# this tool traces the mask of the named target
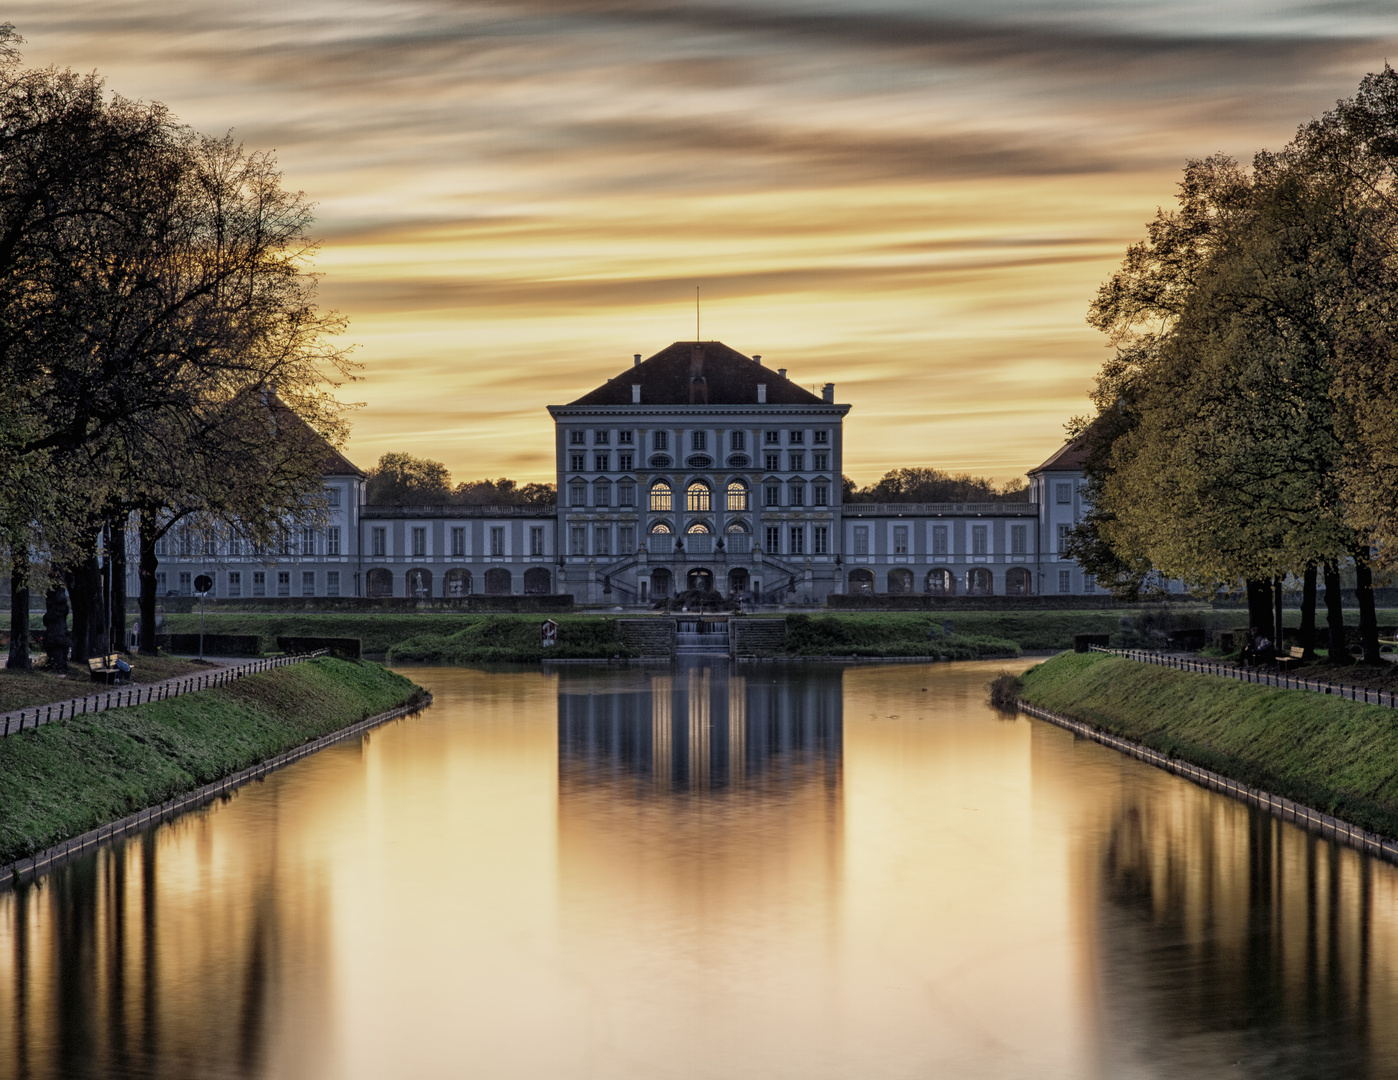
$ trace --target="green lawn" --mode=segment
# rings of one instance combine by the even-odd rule
[[[423,691],[407,679],[374,664],[323,658],[246,677],[225,686],[165,701],[78,717],[0,739],[0,865],[34,853],[58,842],[216,780],[273,755],[420,697]]]
[[[92,682],[85,665],[72,665],[64,672],[51,672],[44,666],[42,658],[36,657],[36,667],[30,672],[0,667],[0,713],[35,705],[81,697],[99,690],[103,684]],[[158,682],[168,678],[210,669],[210,665],[171,656],[144,657],[130,656],[134,679],[138,683]]]
[[[1287,797],[1389,836],[1398,836],[1398,713],[1389,708],[1363,704],[1306,691],[1282,690],[1148,665],[1103,654],[1062,654],[1027,671],[1020,690],[1024,700],[1241,781]]]

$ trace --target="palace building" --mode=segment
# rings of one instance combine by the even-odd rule
[[[1030,473],[1030,501],[971,504],[843,504],[842,495],[843,420],[852,406],[836,402],[833,383],[816,395],[761,362],[717,342],[676,342],[569,403],[547,407],[554,421],[558,506],[378,507],[365,504],[366,474],[332,451],[327,473],[328,517],[320,526],[294,529],[278,552],[245,552],[234,542],[174,530],[161,555],[160,592],[188,595],[198,574],[210,574],[220,598],[350,596],[450,599],[472,595],[571,594],[578,604],[642,606],[687,589],[712,589],[766,602],[819,603],[832,593],[971,595],[1085,594],[1095,591],[1094,581],[1063,553],[1067,532],[1082,515],[1082,450],[1070,443]]]

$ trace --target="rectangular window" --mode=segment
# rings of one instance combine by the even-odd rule
[[[212,556],[216,554],[216,537],[211,533],[205,535],[203,542],[202,548],[204,556]]]
[[[302,571],[302,584],[301,595],[309,597],[315,596],[315,573],[312,571]]]
[[[636,485],[632,482],[628,480],[620,482],[617,487],[618,503],[618,507],[634,507],[636,504]]]
[[[255,597],[261,597],[266,595],[266,574],[262,571],[253,571],[253,586],[252,595]]]
[[[984,525],[976,525],[972,527],[972,555],[986,555],[988,552],[988,527]]]
[[[1084,574],[1083,579],[1083,589],[1084,593],[1095,593],[1095,575],[1089,574]]]
[[[340,571],[326,571],[326,596],[340,596]]]
[[[282,597],[289,597],[291,594],[291,575],[290,571],[279,571],[277,574],[277,596]]]
[[[167,588],[167,576],[165,572],[157,572],[156,577],[158,595],[165,595]]]
[[[585,445],[585,432],[579,429],[570,431],[570,445]]]
[[[178,576],[179,588],[180,595],[187,596],[192,594],[192,574],[189,572],[180,572]]]
[[[1071,491],[1071,484],[1066,482],[1061,482],[1055,484],[1056,498],[1057,504],[1070,504],[1072,500]]]
[[[792,526],[789,533],[790,541],[790,553],[798,555],[805,553],[805,530],[804,526]]]
[[[817,445],[828,445],[829,439],[829,432],[826,430],[816,430],[813,434],[813,442]]]
[[[800,452],[793,452],[789,454],[789,467],[790,471],[802,471],[804,468],[804,454]]]
[[[741,451],[745,450],[745,431],[732,431],[730,434],[730,451]]]
[[[412,527],[412,555],[415,557],[425,557],[427,553],[427,529],[424,527]]]
[[[227,585],[227,595],[230,597],[240,597],[242,585],[241,580],[241,572],[237,571],[228,572]]]
[[[1066,594],[1071,592],[1071,571],[1067,570],[1060,570],[1058,573],[1058,590],[1060,594]]]
[[[534,526],[530,528],[530,554],[537,557],[545,555],[545,531],[543,527],[539,526]]]
[[[764,466],[766,471],[773,472],[780,470],[780,455],[777,453],[766,453],[764,456]]]
[[[813,468],[819,471],[829,470],[829,457],[828,453],[822,452],[816,452],[813,456]]]
[[[1068,549],[1069,534],[1071,526],[1067,524],[1059,524],[1057,528],[1057,552],[1060,554],[1066,554]]]
[[[908,554],[908,526],[895,526],[893,532],[893,554],[898,555],[904,555]]]
[[[794,445],[804,445],[804,430],[794,430],[789,432],[788,439],[789,444]]]
[[[664,431],[655,431],[653,434],[653,449],[659,451],[668,450],[668,432]]]
[[[824,484],[818,484],[814,486],[814,505],[820,507],[824,507],[829,505],[829,487]]]
[[[765,445],[780,445],[780,431],[774,430],[767,430],[764,435],[764,441]]]
[[[777,484],[769,484],[764,487],[764,506],[769,507],[778,507],[780,504],[780,486]]]
[[[490,530],[490,535],[491,555],[495,557],[505,556],[505,528],[500,526],[493,526]]]
[[[594,554],[601,556],[608,556],[612,553],[610,544],[611,534],[610,527],[599,525],[594,528]]]
[[[387,531],[385,527],[373,527],[371,531],[371,555],[381,557],[386,556],[386,533]]]
[[[636,546],[634,526],[623,525],[618,527],[618,553],[623,555],[634,552]]]
[[[610,468],[610,455],[606,453],[599,453],[594,456],[594,471],[599,472],[607,472]]]
[[[570,529],[570,553],[575,556],[581,556],[586,554],[586,537],[585,528],[580,526],[575,526]]]
[[[580,472],[585,470],[585,455],[581,453],[572,453],[570,456],[570,471],[575,472]]]
[[[178,537],[179,547],[179,553],[181,557],[191,557],[193,553],[193,536],[190,528],[186,526],[182,526],[179,531]]]
[[[707,449],[707,431],[693,431],[691,434],[691,448],[695,451],[703,451]]]
[[[789,505],[795,507],[805,506],[804,500],[805,490],[804,484],[790,484],[788,488],[789,494]]]
[[[618,445],[634,445],[633,436],[633,432],[628,430],[618,432]]]
[[[948,530],[947,526],[933,526],[933,534],[932,553],[938,555],[944,555],[948,554]]]
[[[815,526],[813,538],[814,544],[813,550],[815,554],[821,555],[829,554],[829,527],[825,526]]]
[[[1011,528],[1011,554],[1018,555],[1023,555],[1027,553],[1027,526],[1023,525],[1013,525]]]
[[[610,432],[607,430],[595,430],[593,439],[594,445],[610,445]]]
[[[295,554],[295,541],[294,536],[289,528],[284,528],[280,535],[280,554],[289,555]]]
[[[338,556],[342,554],[341,549],[341,530],[339,526],[331,526],[326,529],[326,555],[331,556]]]
[[[634,469],[634,455],[629,452],[623,452],[618,455],[618,471],[628,472]]]
[[[869,530],[867,526],[856,526],[853,531],[854,550],[854,554],[859,555],[869,555]]]
[[[605,480],[601,480],[594,484],[593,491],[594,505],[600,507],[609,507],[611,504],[611,483]]]
[[[581,507],[586,506],[586,484],[580,480],[569,483],[569,505],[573,507]]]
[[[452,527],[451,532],[451,542],[452,546],[451,551],[453,557],[462,557],[466,555],[466,527]]]
[[[168,552],[166,537],[163,535],[154,542],[154,551],[157,556],[165,557]]]
[[[228,547],[230,557],[241,557],[242,553],[242,539],[235,533],[230,535]]]
[[[301,550],[303,555],[315,555],[315,529],[311,527],[303,527],[301,535]]]
[[[331,508],[337,508],[341,506],[341,489],[337,487],[330,487],[326,489],[327,497],[327,505]]]
[[[767,526],[765,529],[765,551],[769,553],[775,554],[779,553],[780,535],[780,528],[776,526]]]

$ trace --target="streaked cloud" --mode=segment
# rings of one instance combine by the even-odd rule
[[[25,36],[29,61],[104,71],[114,91],[164,101],[194,126],[277,151],[288,181],[318,202],[323,299],[350,316],[366,378],[348,390],[361,400],[349,454],[366,465],[391,448],[442,458],[459,478],[510,473],[523,480],[547,478],[553,458],[545,404],[578,396],[629,361],[693,334],[693,287],[703,290],[705,331],[814,385],[831,379],[852,404],[847,470],[863,481],[904,463],[1014,475],[1051,453],[1105,351],[1082,319],[1090,296],[1158,205],[1170,202],[1183,160],[1222,150],[1245,158],[1344,96],[1398,43],[1398,13],[1381,3],[1178,3],[979,0],[758,0],[746,4],[667,0],[357,0],[287,0],[215,5],[188,0],[17,0],[6,12]]]

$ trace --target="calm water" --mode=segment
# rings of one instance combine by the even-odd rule
[[[412,671],[437,697],[431,709],[307,760],[218,804],[50,875],[38,887],[0,896],[0,1077],[571,1078],[1384,1077],[1398,1075],[1398,873],[1038,721],[1001,719],[983,704],[985,679],[1003,663],[859,668],[748,667],[733,675],[722,665],[689,669],[486,673],[459,668]]]

